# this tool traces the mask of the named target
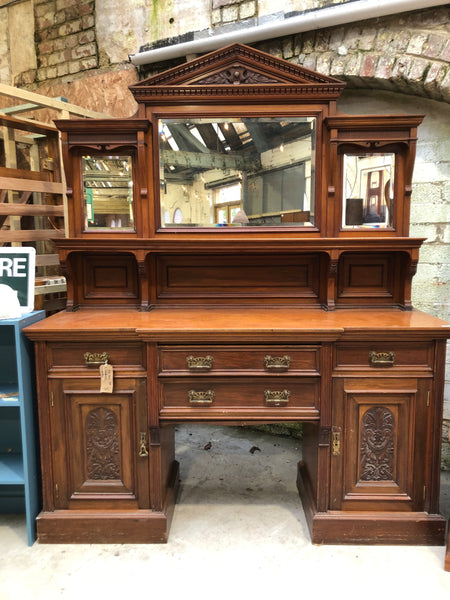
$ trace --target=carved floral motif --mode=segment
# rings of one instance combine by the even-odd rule
[[[269,83],[279,83],[279,81],[257,72],[250,70],[243,66],[235,65],[223,71],[215,73],[207,77],[196,82],[196,84],[207,85],[229,85]]]
[[[89,412],[86,418],[86,441],[87,463],[87,478],[93,480],[111,480],[120,479],[119,440],[119,430],[116,415],[109,409],[103,407],[99,407]]]
[[[395,453],[394,449],[395,435],[395,418],[393,413],[386,407],[371,407],[364,415],[361,422],[361,433],[360,480],[365,481],[390,481],[394,479],[394,465]]]

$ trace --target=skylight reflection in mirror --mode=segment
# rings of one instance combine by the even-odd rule
[[[163,119],[159,121],[160,206],[162,227],[234,227],[271,226],[305,227],[314,226],[315,123],[315,117],[286,117]]]

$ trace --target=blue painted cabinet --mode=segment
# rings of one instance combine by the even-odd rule
[[[21,513],[25,512],[28,544],[32,545],[36,538],[35,520],[40,508],[40,500],[37,449],[36,402],[36,389],[34,373],[34,362],[33,345],[22,332],[23,328],[45,317],[45,311],[36,311],[15,319],[0,320],[0,513]]]

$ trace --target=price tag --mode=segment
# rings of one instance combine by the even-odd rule
[[[108,364],[102,364],[100,367],[100,377],[101,379],[100,392],[105,393],[113,393],[113,369],[112,365]]]

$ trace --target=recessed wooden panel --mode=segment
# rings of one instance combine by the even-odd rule
[[[134,256],[130,255],[104,255],[88,254],[83,257],[84,290],[83,291],[84,299],[101,300],[102,302],[115,301],[136,303],[138,299],[138,283],[136,262]]]
[[[362,264],[350,264],[348,272],[348,287],[381,288],[386,288],[386,285],[388,277],[388,267],[385,262],[376,264],[368,264],[367,261],[363,261]]]
[[[227,255],[193,256],[184,255],[158,256],[158,299],[175,299],[196,300],[204,298],[214,301],[228,300],[236,298],[242,301],[254,301],[259,298],[269,298],[274,302],[285,302],[293,299],[309,303],[318,303],[319,291],[319,257],[312,255],[289,256]]]
[[[391,305],[402,302],[403,293],[402,264],[403,258],[400,254],[376,253],[366,253],[362,254],[350,253],[344,253],[341,257],[339,262],[337,296],[336,304],[355,305]]]
[[[339,270],[339,297],[377,296],[392,297],[392,257],[385,254],[377,255],[363,255],[349,254],[342,257]]]

